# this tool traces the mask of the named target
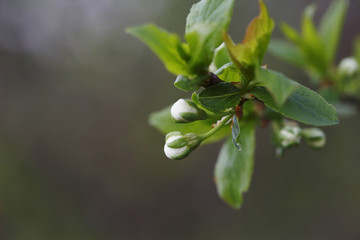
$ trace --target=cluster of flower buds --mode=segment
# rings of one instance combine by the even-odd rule
[[[277,155],[282,155],[283,151],[288,148],[299,145],[303,137],[304,141],[311,147],[315,149],[319,149],[325,146],[326,142],[326,138],[325,134],[321,129],[317,128],[306,128],[302,129],[298,126],[289,124],[291,125],[286,125],[278,132],[279,147],[277,150]]]
[[[211,129],[208,132],[201,134],[190,133],[184,134],[178,131],[171,132],[166,135],[165,140],[164,150],[165,154],[168,158],[178,160],[182,159],[186,157],[195,149],[206,139],[218,131],[222,127],[231,121],[232,114],[228,114],[230,115],[225,116],[215,124],[213,124]],[[178,123],[187,123],[199,120],[204,120],[208,118],[207,113],[190,100],[179,99],[171,108],[171,116],[174,121]]]
[[[338,67],[338,71],[341,76],[351,77],[359,71],[359,64],[354,58],[350,57],[346,58],[344,58],[340,63]]]
[[[207,118],[207,116],[206,112],[199,108],[198,108],[196,104],[189,100],[180,99],[176,102],[175,102],[171,108],[171,115],[174,121],[180,123],[185,123],[192,122],[198,120],[203,120]]]
[[[166,141],[164,147],[164,151],[166,156],[171,159],[179,160],[184,158],[188,156],[193,150],[197,148],[204,139],[200,136],[194,133],[182,134],[181,132],[175,131],[167,134],[165,138]]]

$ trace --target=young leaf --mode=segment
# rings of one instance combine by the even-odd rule
[[[141,40],[148,45],[151,50],[160,58],[166,67],[168,71],[176,75],[184,75],[188,76],[192,74],[188,66],[187,61],[189,57],[184,46],[180,41],[178,36],[170,33],[165,30],[160,28],[153,24],[147,24],[145,25],[132,27],[126,29],[127,32],[133,35]]]
[[[224,65],[215,72],[215,76],[216,74],[218,78],[226,82],[241,82],[241,72],[236,68],[232,62],[231,62]]]
[[[317,32],[313,22],[313,17],[316,10],[316,6],[314,4],[310,4],[312,5],[307,6],[305,10],[304,11],[302,21],[302,35],[304,40],[310,44],[310,43],[314,43],[318,44],[320,39]]]
[[[243,144],[241,152],[235,147],[230,138],[226,141],[221,149],[215,168],[215,179],[218,193],[223,200],[231,206],[237,209],[241,207],[243,200],[243,193],[247,191],[249,187],[253,171],[254,163],[255,141],[255,124],[251,122],[243,126],[240,134],[240,138]]]
[[[242,94],[241,90],[233,85],[229,83],[220,83],[203,90],[198,96],[198,98],[201,104],[206,107],[210,109],[212,109],[216,111],[224,111],[228,109],[233,108],[240,102]]]
[[[286,77],[284,74],[268,69],[259,68],[257,72],[257,80],[264,86],[265,86],[272,96],[278,106],[282,106],[284,103],[289,97],[300,85],[296,82]]]
[[[159,130],[161,133],[166,134],[173,131],[179,131],[184,134],[189,133],[193,133],[202,134],[207,132],[212,129],[212,124],[216,123],[219,118],[210,118],[205,120],[197,121],[189,123],[177,123],[171,118],[170,107],[165,108],[165,109],[152,113],[149,118],[149,124]],[[205,143],[211,143],[219,140],[229,135],[230,133],[230,127],[223,127],[217,132],[206,140],[205,139]]]
[[[191,56],[190,65],[194,72],[201,72],[210,65],[215,48],[221,44],[222,40],[221,33],[227,30],[231,18],[234,0],[201,0],[201,1],[193,5],[187,18],[186,22],[185,37],[188,43]]]
[[[303,50],[307,57],[307,61],[309,62],[312,67],[313,65],[321,76],[325,76],[327,71],[328,61],[326,55],[327,54],[323,43],[318,33],[317,32],[312,19],[316,9],[315,5],[309,5],[305,10],[303,15],[302,24],[302,28],[303,42],[302,46]]]
[[[302,41],[302,39],[298,32],[293,28],[289,25],[285,23],[282,23],[280,26],[281,29],[284,35],[287,39],[295,44],[299,45]]]
[[[178,89],[189,92],[193,92],[198,90],[204,83],[209,77],[208,73],[204,75],[202,75],[192,78],[181,75],[178,75],[174,83],[174,84]]]
[[[360,36],[359,36],[355,39],[354,46],[355,57],[359,65],[360,65]]]
[[[228,49],[230,57],[231,57],[238,67],[244,65],[261,65],[264,56],[269,43],[274,26],[274,22],[269,15],[266,7],[262,0],[259,1],[260,9],[260,15],[253,19],[249,25],[247,29],[245,37],[241,44],[235,45],[234,44],[229,35],[225,34],[223,35],[224,41]]]
[[[241,146],[240,131],[240,125],[239,120],[236,115],[235,113],[233,117],[232,135],[232,141],[234,145],[239,151],[241,150]]]
[[[204,111],[210,114],[218,113],[216,112],[218,111],[214,111],[213,109],[206,108],[208,107],[202,105],[199,100],[198,97],[197,93],[195,92],[193,93],[191,98],[194,103],[201,109],[206,110]],[[221,118],[220,115],[219,118]]]
[[[215,49],[215,51],[213,59],[213,63],[216,68],[217,69],[221,68],[224,65],[230,62],[231,62],[231,60],[226,47],[224,43],[222,43],[219,47]]]
[[[271,54],[280,59],[291,64],[301,67],[305,67],[307,63],[307,62],[302,52],[295,46],[283,40],[277,39],[272,39],[269,45],[268,49]]]
[[[281,107],[278,106],[269,92],[263,87],[256,87],[251,91],[256,97],[264,102],[266,106],[275,111],[280,113],[286,117],[302,122],[306,124],[317,126],[324,126],[333,125],[338,123],[338,119],[335,108],[333,106],[326,102],[326,100],[315,92],[304,86],[300,85],[296,90]]]
[[[321,21],[319,30],[322,41],[324,43],[329,62],[333,61],[335,56],[343,24],[345,15],[348,5],[348,1],[344,0],[334,0],[330,6],[323,17]]]

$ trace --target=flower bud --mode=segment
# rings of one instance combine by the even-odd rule
[[[338,67],[338,70],[341,75],[344,75],[350,77],[354,75],[359,69],[359,65],[357,61],[353,58],[351,57],[347,57],[349,58],[344,58],[340,63]]]
[[[287,125],[281,129],[279,133],[279,138],[281,147],[286,148],[298,145],[300,144],[301,136],[301,128],[297,126],[293,126]]]
[[[165,154],[168,158],[173,159],[179,160],[184,158],[188,156],[191,152],[199,146],[202,141],[202,138],[198,135],[194,133],[189,133],[184,135],[180,132],[175,131],[170,133],[166,135],[165,140],[166,138],[166,142],[164,146],[164,150]]]
[[[207,118],[207,114],[202,110],[197,107],[196,104],[189,100],[179,99],[171,108],[171,115],[174,120],[175,121],[179,123],[185,123],[192,122],[198,120],[203,120]]]
[[[302,130],[302,135],[309,146],[316,149],[319,149],[325,146],[326,142],[326,137],[324,133],[321,129],[317,128],[308,128]]]

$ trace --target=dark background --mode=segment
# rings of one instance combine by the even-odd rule
[[[158,110],[189,94],[179,91],[173,87],[174,76],[168,73],[154,54],[141,42],[124,33],[124,27],[149,22],[153,22],[182,36],[187,14],[194,0],[0,0],[0,239],[11,240],[74,239],[79,240],[130,239],[249,239],[304,240],[321,239],[332,240],[339,239],[360,240],[360,182],[359,115],[341,120],[341,125],[325,128],[329,142],[323,151],[314,151],[305,146],[290,150],[280,159],[275,158],[275,149],[270,143],[269,129],[259,129],[257,133],[256,165],[250,191],[246,194],[242,209],[238,211],[231,209],[218,198],[213,180],[213,169],[221,143],[204,146],[182,161],[171,161],[163,155],[164,137],[146,123],[150,111]],[[313,1],[319,5],[316,22],[330,2],[326,0],[266,0],[270,13],[278,25],[282,20],[299,29],[302,8]],[[352,41],[360,31],[360,1],[351,0],[337,60],[351,55]],[[229,32],[238,43],[242,39],[247,23],[259,13],[256,1],[237,0]],[[264,62],[271,68],[282,71],[292,78],[309,86],[309,80],[300,70],[267,56]],[[277,27],[273,36],[282,37]]]

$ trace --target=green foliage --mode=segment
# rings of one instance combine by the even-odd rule
[[[360,64],[360,36],[358,37],[357,37],[354,43],[354,50],[356,59],[359,64]]]
[[[270,44],[269,47],[270,52],[275,56],[287,62],[297,66],[300,67],[306,67],[307,63],[302,51],[298,48],[291,44],[283,40],[277,39],[272,39]]]
[[[228,53],[227,49],[224,43],[223,43],[216,49],[215,50],[213,61],[213,64],[216,69],[218,69],[222,67],[224,65],[231,62],[230,57]]]
[[[260,15],[252,20],[247,29],[245,37],[242,43],[235,45],[228,34],[224,34],[224,40],[227,47],[229,51],[229,54],[233,62],[240,68],[247,67],[245,66],[261,65],[264,56],[268,45],[270,41],[272,31],[274,27],[274,23],[269,15],[266,7],[262,0],[259,1],[260,7]]]
[[[182,75],[178,75],[174,83],[174,86],[181,90],[185,91],[189,91],[191,92],[196,91],[206,82],[209,77],[209,75],[205,75],[197,76],[193,78],[187,77]]]
[[[360,43],[358,39],[354,41],[354,50],[353,57],[349,57],[342,59],[338,65],[335,62],[336,53],[341,34],[346,12],[349,5],[349,0],[333,0],[321,20],[317,30],[314,24],[312,18],[315,11],[315,6],[311,5],[305,9],[302,21],[302,35],[298,34],[295,30],[286,24],[282,24],[282,30],[285,36],[292,44],[276,39],[272,40],[269,50],[275,56],[287,62],[302,68],[311,78],[318,88],[320,93],[335,106],[341,116],[350,116],[356,114],[360,101],[360,76],[359,72],[360,58]],[[349,98],[353,100],[347,102]]]
[[[278,72],[267,69],[259,68],[258,72],[257,73],[257,79],[268,91],[272,96],[278,106],[282,106],[284,103],[290,96],[299,86],[300,85],[296,82],[288,78],[283,74]]]
[[[215,73],[220,80],[227,82],[241,82],[242,78],[242,75],[240,71],[236,68],[232,62],[228,62],[230,63],[225,64],[216,71]]]
[[[192,74],[189,67],[187,62],[189,58],[188,51],[186,47],[180,41],[178,36],[170,33],[165,30],[160,28],[153,24],[148,24],[136,27],[128,28],[127,32],[135,36],[140,39],[149,46],[152,51],[162,60],[168,71],[172,73],[177,75],[182,74],[187,76]]]
[[[212,60],[214,50],[222,43],[222,31],[227,29],[230,21],[234,2],[234,0],[225,0],[221,1],[217,0],[203,0],[198,3],[193,5],[187,18],[185,33],[185,38],[188,42],[189,50],[191,54],[191,58],[189,62],[190,67],[194,72],[199,73],[206,72]]]
[[[338,45],[345,16],[346,11],[348,7],[348,2],[343,0],[339,0],[331,2],[332,3],[323,17],[320,24],[319,29],[320,36],[325,46],[327,58],[330,63],[333,62],[336,54],[336,50]]]
[[[315,92],[290,79],[281,73],[271,70],[261,64],[269,44],[274,24],[263,1],[259,0],[260,14],[252,20],[248,26],[242,43],[234,44],[226,30],[229,24],[234,0],[202,0],[192,6],[186,22],[185,38],[188,43],[181,43],[178,37],[158,28],[154,25],[146,25],[128,29],[128,32],[143,40],[161,59],[169,71],[177,75],[174,85],[181,90],[192,92],[191,101],[178,100],[173,106],[151,114],[149,120],[150,125],[167,135],[164,150],[167,157],[171,159],[183,159],[199,146],[201,142],[210,143],[229,137],[221,149],[215,168],[215,176],[217,189],[221,198],[234,208],[240,208],[243,200],[243,194],[249,187],[254,165],[255,139],[255,129],[259,123],[269,123],[274,127],[274,135],[282,137],[274,143],[283,152],[286,148],[295,146],[301,140],[295,133],[301,133],[300,126],[284,118],[289,118],[309,125],[322,126],[337,124],[338,120],[335,109],[322,97]],[[316,8],[310,7],[304,13],[301,36],[288,25],[281,25],[285,35],[291,40],[292,44],[284,43],[284,41],[274,41],[270,49],[283,59],[324,76],[329,74],[328,64],[332,54],[324,54],[328,50],[334,48],[338,40],[328,30],[329,26],[324,23],[321,36],[316,30],[311,18]],[[344,5],[338,3],[331,11],[337,18],[331,21],[337,26],[336,31],[339,32]],[[315,146],[324,146],[325,140],[316,138],[312,143]],[[323,44],[323,35],[333,39],[328,45]],[[186,117],[186,122],[178,116],[196,116],[201,112],[201,117]],[[286,129],[295,129],[298,131],[286,131]]]
[[[348,0],[333,0],[333,1],[322,19],[318,31],[316,28],[313,21],[313,16],[316,9],[316,5],[310,5],[304,10],[301,27],[301,36],[296,30],[284,23],[281,25],[281,29],[286,38],[296,46],[290,47],[292,46],[276,39],[273,39],[269,49],[272,54],[285,61],[303,68],[311,74],[312,78],[316,81],[320,81],[324,78],[328,78],[333,73],[331,73],[342,28],[346,11],[348,6]]]
[[[240,151],[234,146],[230,138],[226,141],[221,149],[215,168],[215,182],[216,180],[218,194],[222,197],[225,202],[237,209],[241,207],[243,200],[243,193],[247,191],[250,185],[254,164],[255,140],[255,123],[250,122],[242,128],[240,135],[240,139],[243,144],[242,150]]]
[[[315,5],[309,5],[305,10],[303,16],[301,30],[302,28],[302,38],[301,45],[306,56],[307,56],[307,60],[311,65],[315,67],[316,70],[320,76],[326,76],[327,72],[326,71],[327,62],[326,55],[326,51],[329,49],[325,49],[325,46],[315,28],[313,21],[313,16],[316,9]]]
[[[239,103],[243,93],[240,89],[229,83],[221,83],[207,88],[198,95],[200,103],[207,108],[217,111],[225,111],[225,110],[234,108]]]
[[[325,126],[337,124],[338,120],[335,109],[331,104],[327,103],[325,99],[313,91],[301,85],[300,85],[284,104],[285,105],[280,106],[276,103],[272,96],[265,88],[261,87],[257,87],[252,90],[252,92],[256,97],[264,102],[266,106],[279,113],[285,116],[294,120],[302,122],[306,124],[317,126]]]
[[[227,29],[231,18],[234,0],[203,0],[193,6],[187,18],[186,24],[185,37],[188,43],[181,43],[177,35],[171,34],[164,30],[159,28],[153,24],[148,24],[127,29],[127,32],[135,36],[147,44],[154,53],[162,60],[168,71],[176,75],[183,75],[176,80],[175,86],[184,91],[196,91],[207,79],[209,66],[212,60],[215,48],[221,44],[222,40],[221,33]],[[190,79],[188,82],[186,78]],[[197,79],[194,81],[191,79]]]

